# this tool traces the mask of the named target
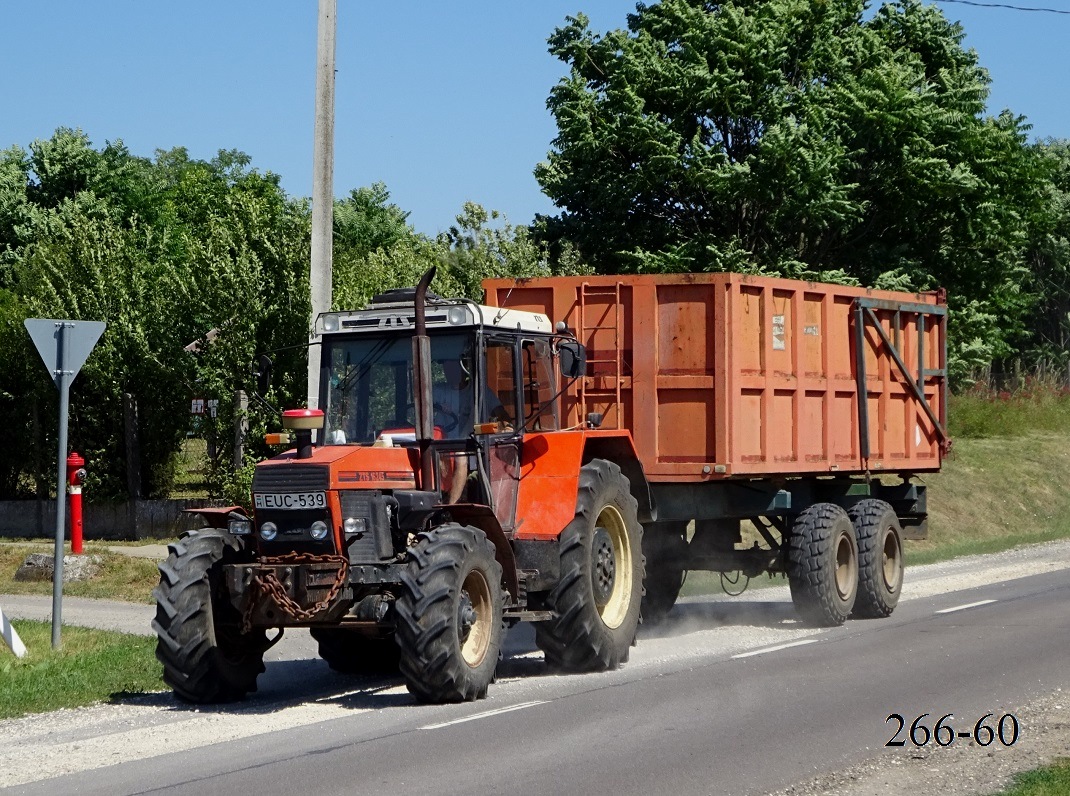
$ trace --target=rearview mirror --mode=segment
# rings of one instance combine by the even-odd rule
[[[572,379],[581,377],[586,374],[586,348],[576,340],[563,340],[558,345],[559,368],[563,377]]]

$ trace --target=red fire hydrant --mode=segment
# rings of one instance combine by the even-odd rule
[[[79,554],[83,553],[83,523],[82,500],[82,486],[86,477],[85,460],[76,452],[72,451],[66,460],[67,478],[70,514],[72,554]]]

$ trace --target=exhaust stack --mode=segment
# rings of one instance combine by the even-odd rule
[[[413,339],[413,368],[416,435],[420,453],[421,489],[429,491],[437,491],[431,446],[434,428],[430,343],[427,333],[425,309],[427,290],[437,270],[433,266],[421,278],[416,288],[414,299],[415,319],[415,335]]]

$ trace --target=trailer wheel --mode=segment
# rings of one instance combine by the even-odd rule
[[[399,653],[397,644],[394,638],[382,638],[370,637],[354,630],[321,627],[310,629],[310,634],[318,643],[319,656],[326,662],[332,670],[345,674],[384,674],[397,672],[399,665]]]
[[[839,506],[829,503],[818,503],[809,507],[797,517],[792,527],[788,542],[787,574],[793,602],[800,616],[808,623],[824,627],[838,626],[845,621],[854,607],[858,590],[858,549],[854,528],[846,512]]]
[[[409,691],[421,701],[436,703],[470,701],[485,697],[489,685],[494,678],[503,636],[503,606],[502,569],[495,557],[495,549],[482,530],[456,524],[447,524],[420,534],[410,551],[408,566],[402,574],[403,590],[396,602],[398,621],[396,637],[400,655],[400,669]]]
[[[863,618],[877,618],[889,616],[897,605],[903,581],[904,563],[900,524],[893,508],[886,502],[875,499],[865,499],[854,505],[848,512],[856,533],[858,546],[859,581],[858,596],[854,607],[853,616]]]
[[[644,567],[642,552],[642,528],[637,519],[637,502],[630,492],[629,482],[616,464],[596,458],[580,469],[576,516],[562,531],[559,542],[560,579],[549,595],[549,603],[558,615],[556,619],[536,624],[536,643],[544,652],[549,666],[570,671],[598,671],[614,669],[626,660],[639,623]]]
[[[688,551],[686,537],[687,522],[667,522],[644,525],[643,548],[646,564],[645,593],[641,602],[641,612],[642,622],[647,625],[655,625],[663,621],[677,600],[684,581],[685,571],[684,564]]]
[[[158,636],[156,657],[164,665],[163,678],[179,699],[194,703],[214,703],[235,701],[256,690],[256,679],[264,669],[263,656],[269,645],[263,628],[241,633],[241,617],[228,598],[223,580],[223,563],[238,559],[240,547],[236,539],[222,529],[204,528],[169,546],[169,557],[159,565],[161,581],[153,593],[157,600],[157,613],[152,625]]]

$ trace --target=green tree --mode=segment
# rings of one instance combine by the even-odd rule
[[[371,186],[354,189],[346,199],[334,201],[333,249],[335,258],[360,258],[378,250],[388,249],[399,241],[412,238],[415,234],[408,222],[408,213],[390,201],[390,194],[384,182],[377,182]]]
[[[126,493],[123,394],[133,395],[138,404],[142,495],[165,496],[172,486],[174,455],[190,427],[189,400],[196,395],[220,400],[221,457],[229,458],[235,391],[252,388],[250,366],[259,351],[282,349],[282,393],[294,392],[303,379],[308,309],[307,257],[308,205],[286,199],[274,175],[256,173],[243,153],[223,152],[209,162],[191,160],[183,149],[158,153],[155,160],[133,157],[119,141],[97,150],[83,133],[60,128],[49,140],[33,142],[28,153],[13,148],[0,157],[0,404],[15,429],[15,444],[0,451],[0,490],[9,495],[41,490],[53,465],[47,453],[55,449],[55,390],[45,377],[21,322],[27,315],[106,321],[108,328],[77,379],[71,425],[71,445],[102,466],[91,468],[88,492],[94,499],[119,498]]]
[[[989,81],[974,52],[962,49],[963,30],[917,0],[888,3],[864,19],[865,0],[766,0],[720,3],[697,0],[667,0],[637,6],[625,29],[594,35],[580,14],[550,37],[550,51],[570,66],[570,74],[552,89],[548,104],[559,126],[552,150],[536,170],[538,181],[563,212],[536,224],[545,241],[572,240],[584,258],[602,272],[736,270],[924,289],[947,286],[952,303],[953,349],[962,370],[1010,354],[1024,333],[1023,318],[1032,298],[1021,291],[1030,216],[1045,202],[1036,160],[1025,145],[1025,121],[1007,113],[984,117]]]
[[[1034,216],[1033,237],[1029,252],[1030,279],[1029,290],[1039,298],[1034,321],[1030,326],[1031,335],[1027,357],[1030,362],[1043,368],[1065,369],[1070,361],[1070,140],[1049,139],[1035,144],[1033,149],[1047,171],[1048,178],[1045,182],[1049,192],[1046,213]]]
[[[335,203],[333,288],[333,300],[335,309],[351,309],[363,306],[372,296],[394,287],[414,285],[429,267],[437,267],[437,274],[432,289],[442,295],[482,299],[482,279],[507,275],[529,276],[579,272],[580,265],[573,249],[566,243],[555,258],[551,258],[546,247],[537,243],[528,228],[511,225],[496,210],[488,210],[475,202],[466,202],[450,228],[433,238],[416,232],[408,223],[408,214],[391,201],[385,184],[377,183],[372,186],[353,190],[348,198]]]

